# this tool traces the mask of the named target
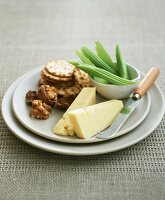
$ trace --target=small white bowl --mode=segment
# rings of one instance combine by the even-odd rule
[[[105,98],[110,99],[121,99],[128,98],[133,91],[138,85],[138,83],[140,80],[141,76],[138,70],[133,66],[129,64],[126,64],[128,68],[128,70],[129,76],[131,80],[137,81],[138,82],[134,84],[121,86],[119,85],[106,84],[100,83],[96,81],[92,78],[91,79],[93,86],[95,86],[98,93],[105,97]]]

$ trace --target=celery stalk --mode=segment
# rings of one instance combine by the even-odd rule
[[[85,56],[81,50],[80,51],[76,51],[76,53],[83,62],[87,64],[93,65],[93,63]]]
[[[100,68],[95,67],[95,66],[85,64],[81,64],[77,66],[79,68],[87,73],[91,76],[94,77],[98,77],[104,79],[110,83],[112,84],[119,85],[125,85],[137,83],[134,81],[128,80],[120,77],[113,74],[112,73]]]
[[[102,42],[97,41],[95,42],[96,48],[96,50],[99,57],[110,66],[116,71],[118,71],[117,67],[113,62],[110,56],[101,43]]]
[[[116,56],[117,62],[119,69],[119,73],[120,77],[127,79],[128,79],[128,73],[126,64],[124,58],[122,56],[119,45],[116,45]]]
[[[86,47],[82,47],[82,49],[81,49],[84,54],[96,67],[105,69],[106,70],[114,74],[117,74],[117,72],[106,63],[95,54],[89,49]]]

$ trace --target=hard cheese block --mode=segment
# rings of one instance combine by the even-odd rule
[[[60,135],[68,135],[73,136],[75,133],[73,129],[72,123],[70,121],[68,116],[68,112],[79,108],[95,104],[96,100],[96,88],[94,87],[86,87],[81,90],[81,91],[74,101],[64,114],[63,116],[57,123],[54,127],[53,129],[53,133]]]
[[[114,120],[123,107],[123,105],[122,101],[118,100],[110,100],[108,101],[90,106],[83,108],[78,109],[68,112],[68,115],[71,122],[73,126],[73,128],[76,133],[78,137],[83,138],[89,138],[111,125]]]

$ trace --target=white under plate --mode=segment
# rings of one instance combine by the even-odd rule
[[[65,136],[61,136],[57,135],[52,132],[53,127],[58,121],[62,116],[64,113],[64,111],[54,108],[52,113],[48,119],[46,120],[39,120],[34,118],[30,118],[29,113],[31,106],[28,105],[25,101],[25,97],[26,93],[30,90],[38,90],[38,81],[40,77],[40,75],[41,67],[32,70],[29,75],[29,73],[25,74],[25,78],[22,80],[16,89],[13,96],[13,108],[15,115],[21,124],[31,131],[45,138],[52,140],[69,143],[90,143],[99,142],[103,141],[108,139],[102,139],[97,138],[94,136],[88,139],[81,139],[75,136],[76,137]],[[146,94],[141,100],[140,104],[137,108],[131,115],[125,123],[119,132],[110,138],[107,138],[111,139],[122,135],[126,133],[127,133],[135,128],[144,120],[148,113],[150,108],[151,102],[149,93]],[[101,102],[108,100],[99,95],[97,95],[97,103]],[[108,128],[103,131],[108,133],[109,129],[110,128]]]
[[[12,108],[12,97],[16,87],[25,76],[22,76],[9,87],[3,99],[2,104],[2,113],[4,120],[9,128],[18,138],[31,145],[40,149],[55,153],[63,154],[68,155],[93,155],[107,153],[112,152],[123,149],[132,145],[140,141],[152,133],[159,124],[164,114],[164,98],[161,91],[160,91],[159,87],[154,84],[150,90],[151,102],[155,102],[151,106],[149,113],[145,119],[137,128],[122,136],[114,139],[98,143],[90,144],[69,144],[57,142],[45,139],[34,134],[25,128],[18,122],[13,113]]]

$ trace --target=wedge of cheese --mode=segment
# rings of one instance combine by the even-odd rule
[[[123,107],[123,105],[122,101],[118,100],[110,100],[108,101],[83,108],[78,109],[71,111],[68,112],[69,119],[71,122],[73,126],[73,128],[78,137],[83,138],[89,138],[93,136],[99,132],[110,126],[116,117]]]
[[[79,108],[95,104],[96,102],[96,88],[94,87],[86,87],[81,90],[81,91],[74,101],[64,114],[63,116],[57,123],[54,127],[53,129],[53,133],[60,135],[68,135],[72,136],[76,134],[75,133],[73,129],[72,123],[70,121],[68,116],[68,112]]]

